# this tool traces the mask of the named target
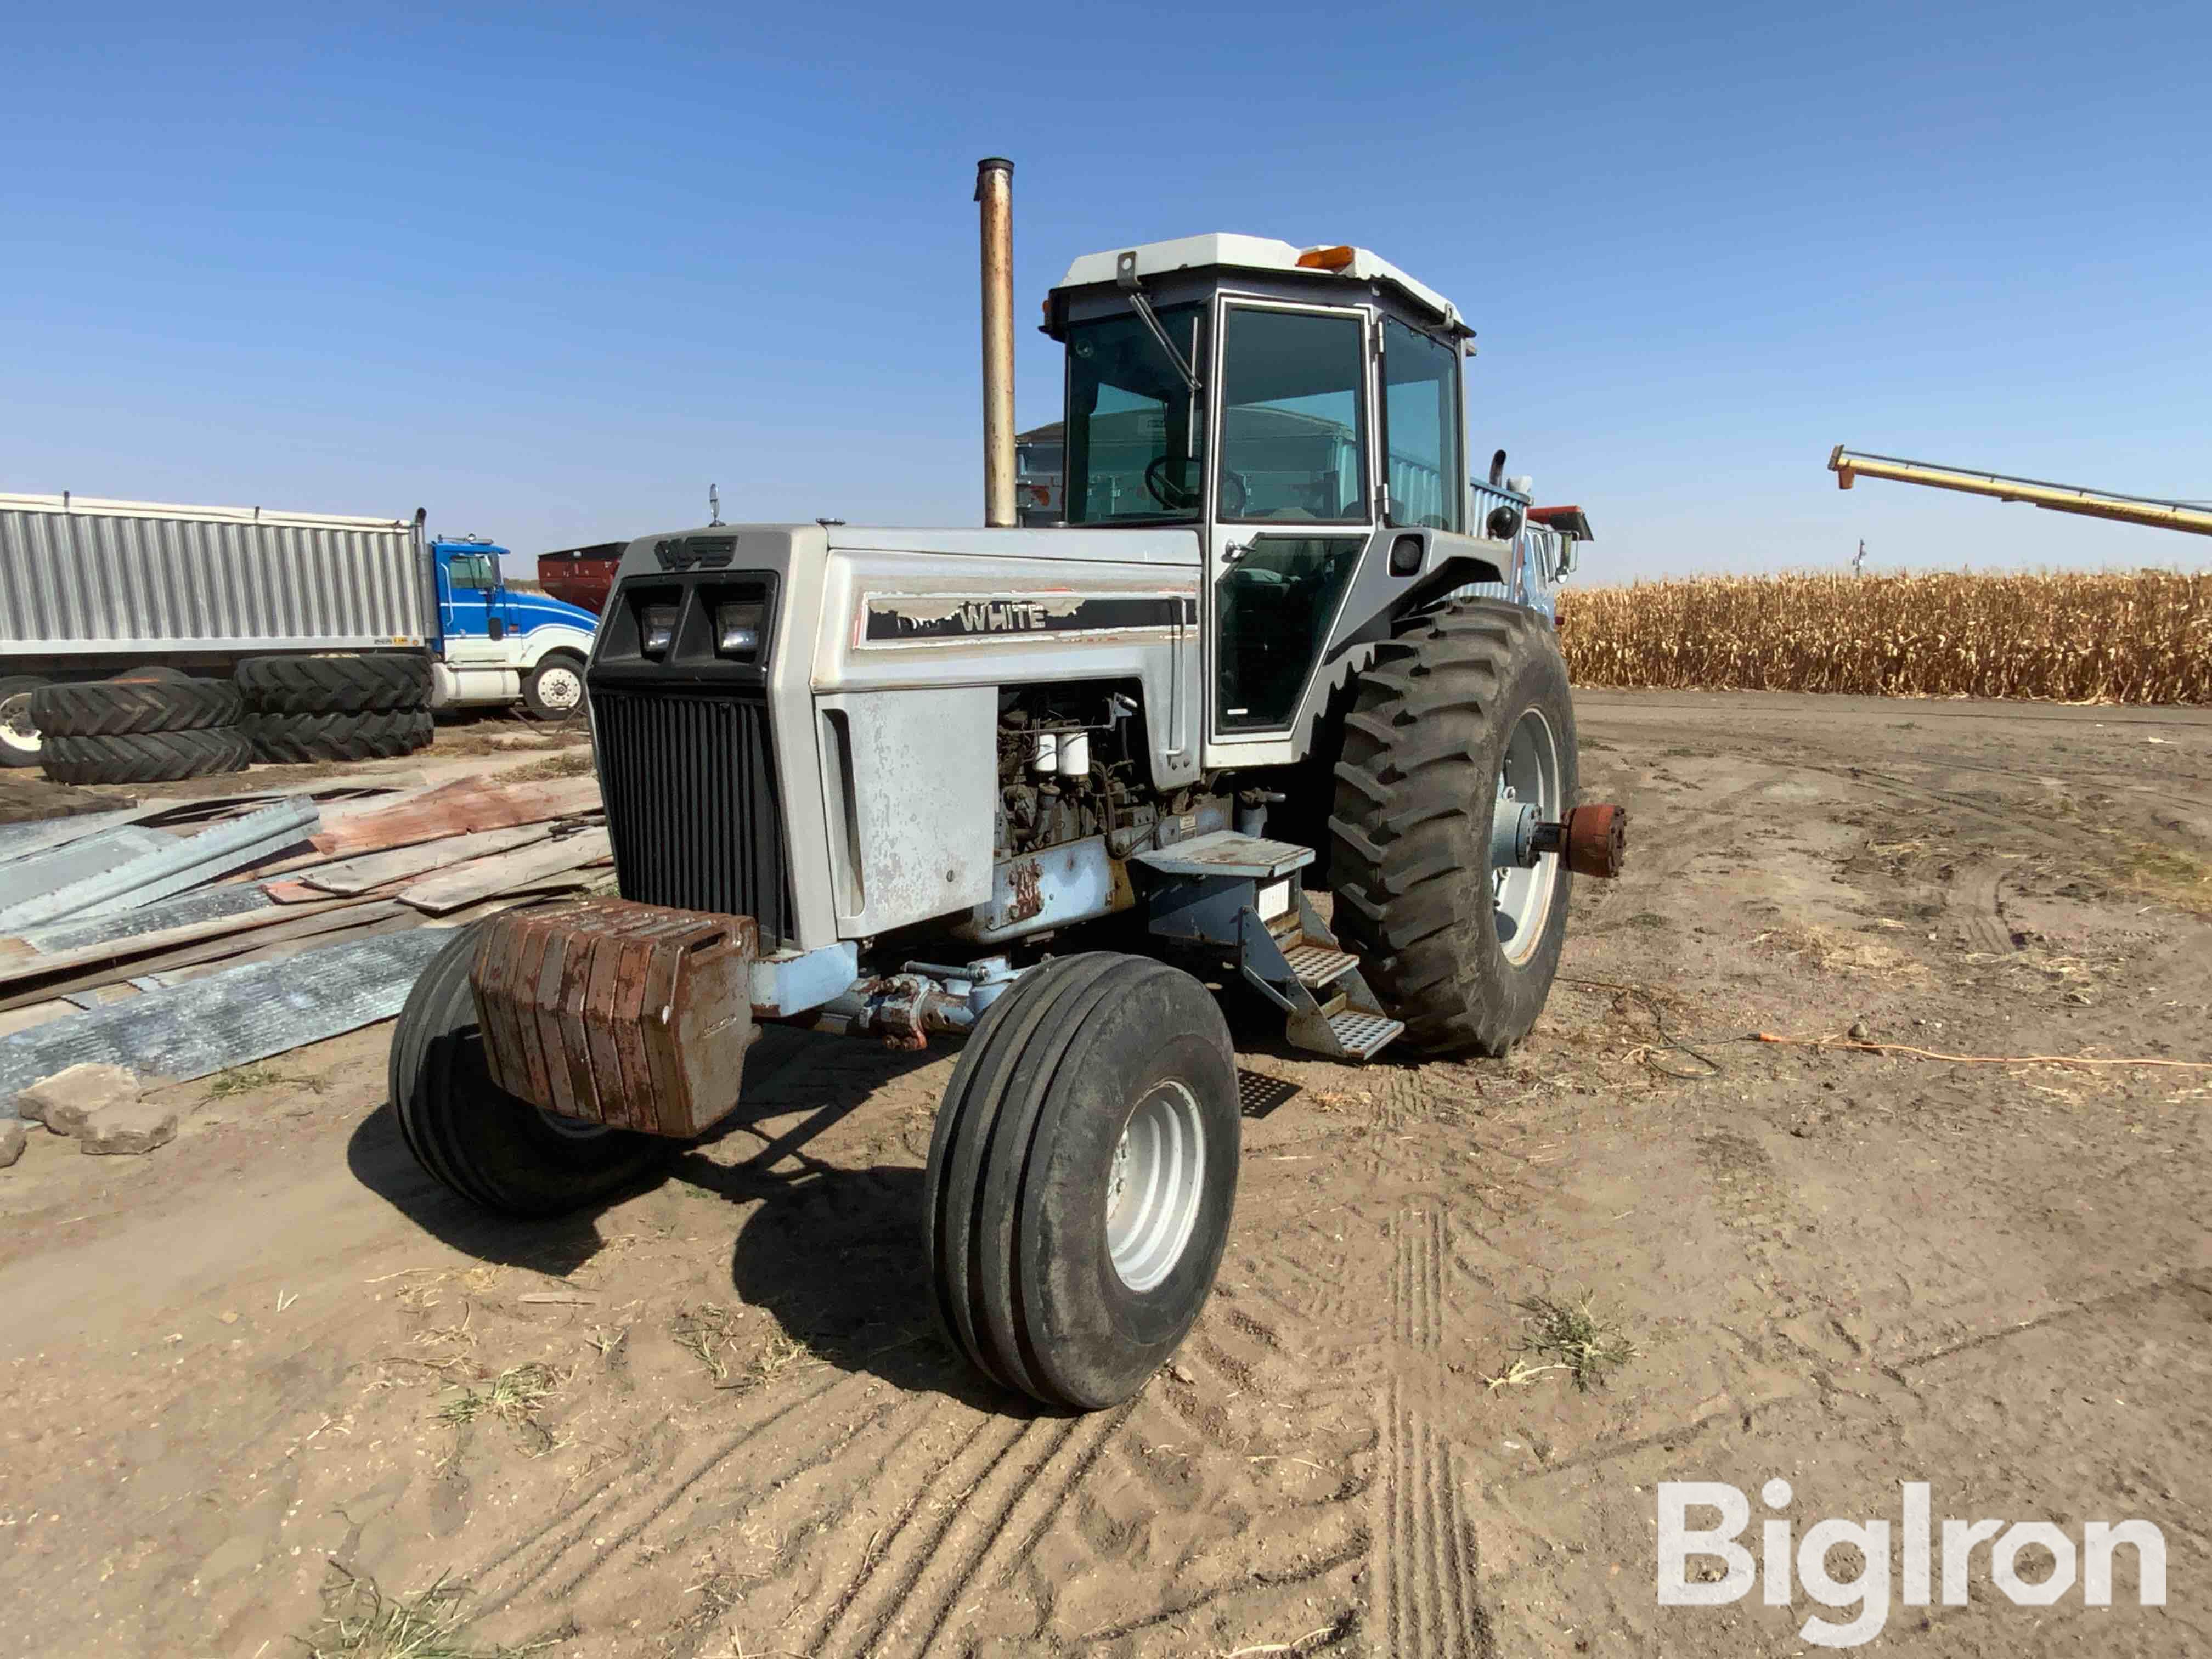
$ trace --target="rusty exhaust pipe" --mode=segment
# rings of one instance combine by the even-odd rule
[[[978,161],[975,200],[981,204],[981,238],[985,523],[988,527],[1009,527],[1016,524],[1011,187],[1013,163],[1006,158],[988,157]]]

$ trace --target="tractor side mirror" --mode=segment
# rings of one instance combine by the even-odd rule
[[[1577,540],[1572,535],[1563,535],[1557,570],[1558,578],[1563,580],[1576,568]]]

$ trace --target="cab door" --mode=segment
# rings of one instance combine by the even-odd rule
[[[1216,301],[1206,539],[1208,565],[1206,765],[1271,765],[1297,759],[1295,719],[1321,665],[1322,651],[1375,527],[1377,501],[1370,404],[1371,318],[1364,308],[1303,305],[1223,295]]]
[[[454,667],[506,665],[511,651],[504,591],[500,586],[496,564],[492,555],[480,552],[454,552],[441,559],[441,607],[445,660]]]

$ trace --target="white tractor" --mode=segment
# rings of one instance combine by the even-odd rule
[[[983,162],[988,528],[901,530],[816,524],[718,526],[641,537],[624,551],[587,671],[597,759],[622,896],[509,912],[459,935],[419,981],[394,1033],[391,1096],[410,1147],[433,1176],[489,1209],[544,1215],[605,1200],[739,1105],[743,1054],[765,1020],[794,1020],[918,1048],[933,1033],[964,1037],[928,1160],[922,1240],[944,1330],[990,1376],[1056,1407],[1097,1409],[1129,1397],[1176,1347],[1206,1300],[1226,1242],[1237,1182],[1241,1125],[1234,1051],[1212,981],[1279,1010],[1290,1044],[1332,1058],[1505,1053],[1539,1018],[1559,957],[1573,876],[1618,872],[1626,819],[1616,806],[1578,804],[1573,706],[1549,616],[1516,601],[1531,532],[1525,495],[1469,479],[1461,380],[1473,332],[1445,298],[1367,251],[1215,234],[1083,256],[1048,295],[1043,329],[1066,347],[1064,526],[1014,528],[1007,162]]]

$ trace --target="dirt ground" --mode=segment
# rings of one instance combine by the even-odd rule
[[[2112,1607],[2014,1606],[1977,1552],[1966,1606],[1892,1607],[1883,1643],[1919,1654],[2212,1652],[2212,1070],[1987,1065],[1752,1042],[1747,1033],[1873,1037],[1950,1054],[2212,1060],[2212,714],[1741,696],[1585,694],[1580,701],[1584,791],[1632,810],[1630,875],[1579,887],[1564,975],[1535,1036],[1507,1061],[1345,1068],[1296,1056],[1255,1020],[1240,1037],[1249,1096],[1243,1188],[1218,1290],[1180,1358],[1128,1406],[1087,1417],[1044,1415],[977,1381],[931,1334],[919,1273],[916,1205],[934,1103],[954,1059],[779,1032],[756,1048],[743,1120],[647,1190],[565,1224],[507,1225],[477,1215],[416,1170],[384,1105],[386,1027],[291,1055],[235,1093],[185,1085],[185,1129],[150,1158],[91,1159],[41,1133],[0,1183],[0,1650],[48,1655],[353,1653],[322,1616],[349,1581],[398,1599],[442,1585],[472,1622],[451,1647],[587,1655],[1792,1655],[1812,1605],[1657,1606],[1654,1492],[1659,1480],[1727,1480],[1749,1493],[1785,1477],[1792,1520],[1897,1518],[1900,1481],[1929,1481],[1936,1516],[2154,1522],[2167,1540],[2169,1605],[2139,1608],[2132,1552],[2120,1553]],[[1591,1307],[1621,1353],[1585,1387],[1539,1349],[1536,1300]]]

